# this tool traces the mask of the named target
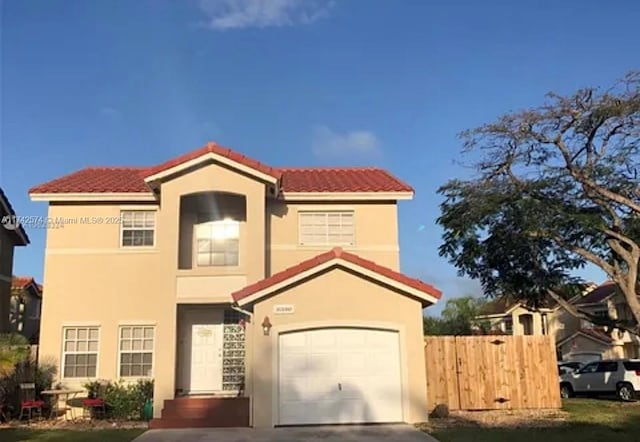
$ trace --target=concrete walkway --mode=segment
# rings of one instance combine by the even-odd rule
[[[228,429],[224,428],[173,429],[167,430],[151,430],[136,438],[134,442],[267,442],[437,442],[437,440],[409,425],[376,425],[374,426],[345,426],[323,427],[294,427],[261,429],[239,428]]]

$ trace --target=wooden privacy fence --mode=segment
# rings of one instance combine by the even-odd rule
[[[548,336],[431,336],[425,338],[425,351],[428,407],[430,411],[438,404],[447,404],[450,410],[531,409],[544,409],[557,408],[561,406],[555,348],[553,340]]]

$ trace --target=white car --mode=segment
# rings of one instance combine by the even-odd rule
[[[640,359],[621,359],[619,360],[604,360],[592,362],[585,365],[581,369],[560,376],[560,390],[562,398],[568,398],[577,395],[599,395],[616,394],[621,400],[628,401],[634,399],[640,391]]]

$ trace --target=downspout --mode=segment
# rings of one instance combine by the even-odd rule
[[[241,308],[235,303],[231,304],[231,308],[236,311],[248,317],[251,330],[251,340],[250,355],[247,349],[246,344],[247,340],[245,336],[245,351],[247,351],[245,354],[245,380],[246,382],[246,371],[247,367],[250,367],[251,373],[251,395],[249,399],[250,401],[250,427],[253,427],[254,413],[254,391],[253,378],[254,374],[253,372],[254,368],[253,349],[255,344],[253,341],[254,334],[253,331],[253,312],[248,311]],[[247,386],[245,381],[245,394],[246,392]],[[245,335],[246,333],[246,321],[245,323]],[[247,364],[248,360],[251,363]]]

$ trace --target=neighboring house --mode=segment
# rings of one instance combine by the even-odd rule
[[[476,319],[488,322],[492,330],[515,335],[549,335],[555,338],[558,359],[570,361],[586,361],[607,358],[633,358],[640,357],[640,341],[637,337],[618,330],[609,330],[604,327],[596,326],[588,321],[577,319],[552,301],[537,309],[532,309],[519,302],[510,302],[503,297],[488,303],[484,308],[481,315]],[[608,281],[598,286],[590,283],[583,292],[569,301],[580,310],[595,315],[608,316],[612,318],[628,319],[632,317],[624,298],[613,282]]]
[[[511,301],[506,298],[499,298],[487,303],[481,310],[481,314],[475,318],[479,321],[488,323],[489,329],[493,332],[498,332],[510,335],[545,335],[549,333],[549,319],[551,315],[555,310],[555,305],[550,305],[537,309],[533,309],[520,302]]]
[[[34,278],[26,276],[14,276],[12,279],[12,291],[9,318],[11,332],[19,333],[28,338],[31,344],[37,345],[39,340],[42,293],[42,286],[36,283]]]
[[[565,321],[566,325],[556,339],[559,356],[564,360],[586,360],[613,358],[635,358],[640,357],[640,338],[617,329],[609,330],[604,327],[594,325],[589,322],[571,317],[571,322]],[[615,319],[633,319],[632,314],[623,295],[613,281],[607,281],[599,286],[583,297],[573,303],[580,310],[598,316],[609,317]]]
[[[4,192],[0,189],[0,333],[5,333],[10,330],[9,323],[9,317],[14,254],[14,248],[17,246],[25,246],[29,244],[29,239],[23,227],[16,222],[16,214]]]
[[[439,290],[399,272],[397,202],[413,198],[413,189],[384,170],[373,168],[273,168],[212,143],[157,166],[87,168],[30,189],[31,200],[49,202],[49,219],[54,225],[47,233],[44,278],[47,294],[43,301],[40,355],[60,361],[60,383],[76,387],[92,379],[154,379],[154,416],[153,427],[310,424],[370,422],[420,422],[427,418],[422,310],[439,300]],[[210,408],[207,419],[185,418],[184,406]],[[181,396],[204,396],[209,399],[185,399]]]

